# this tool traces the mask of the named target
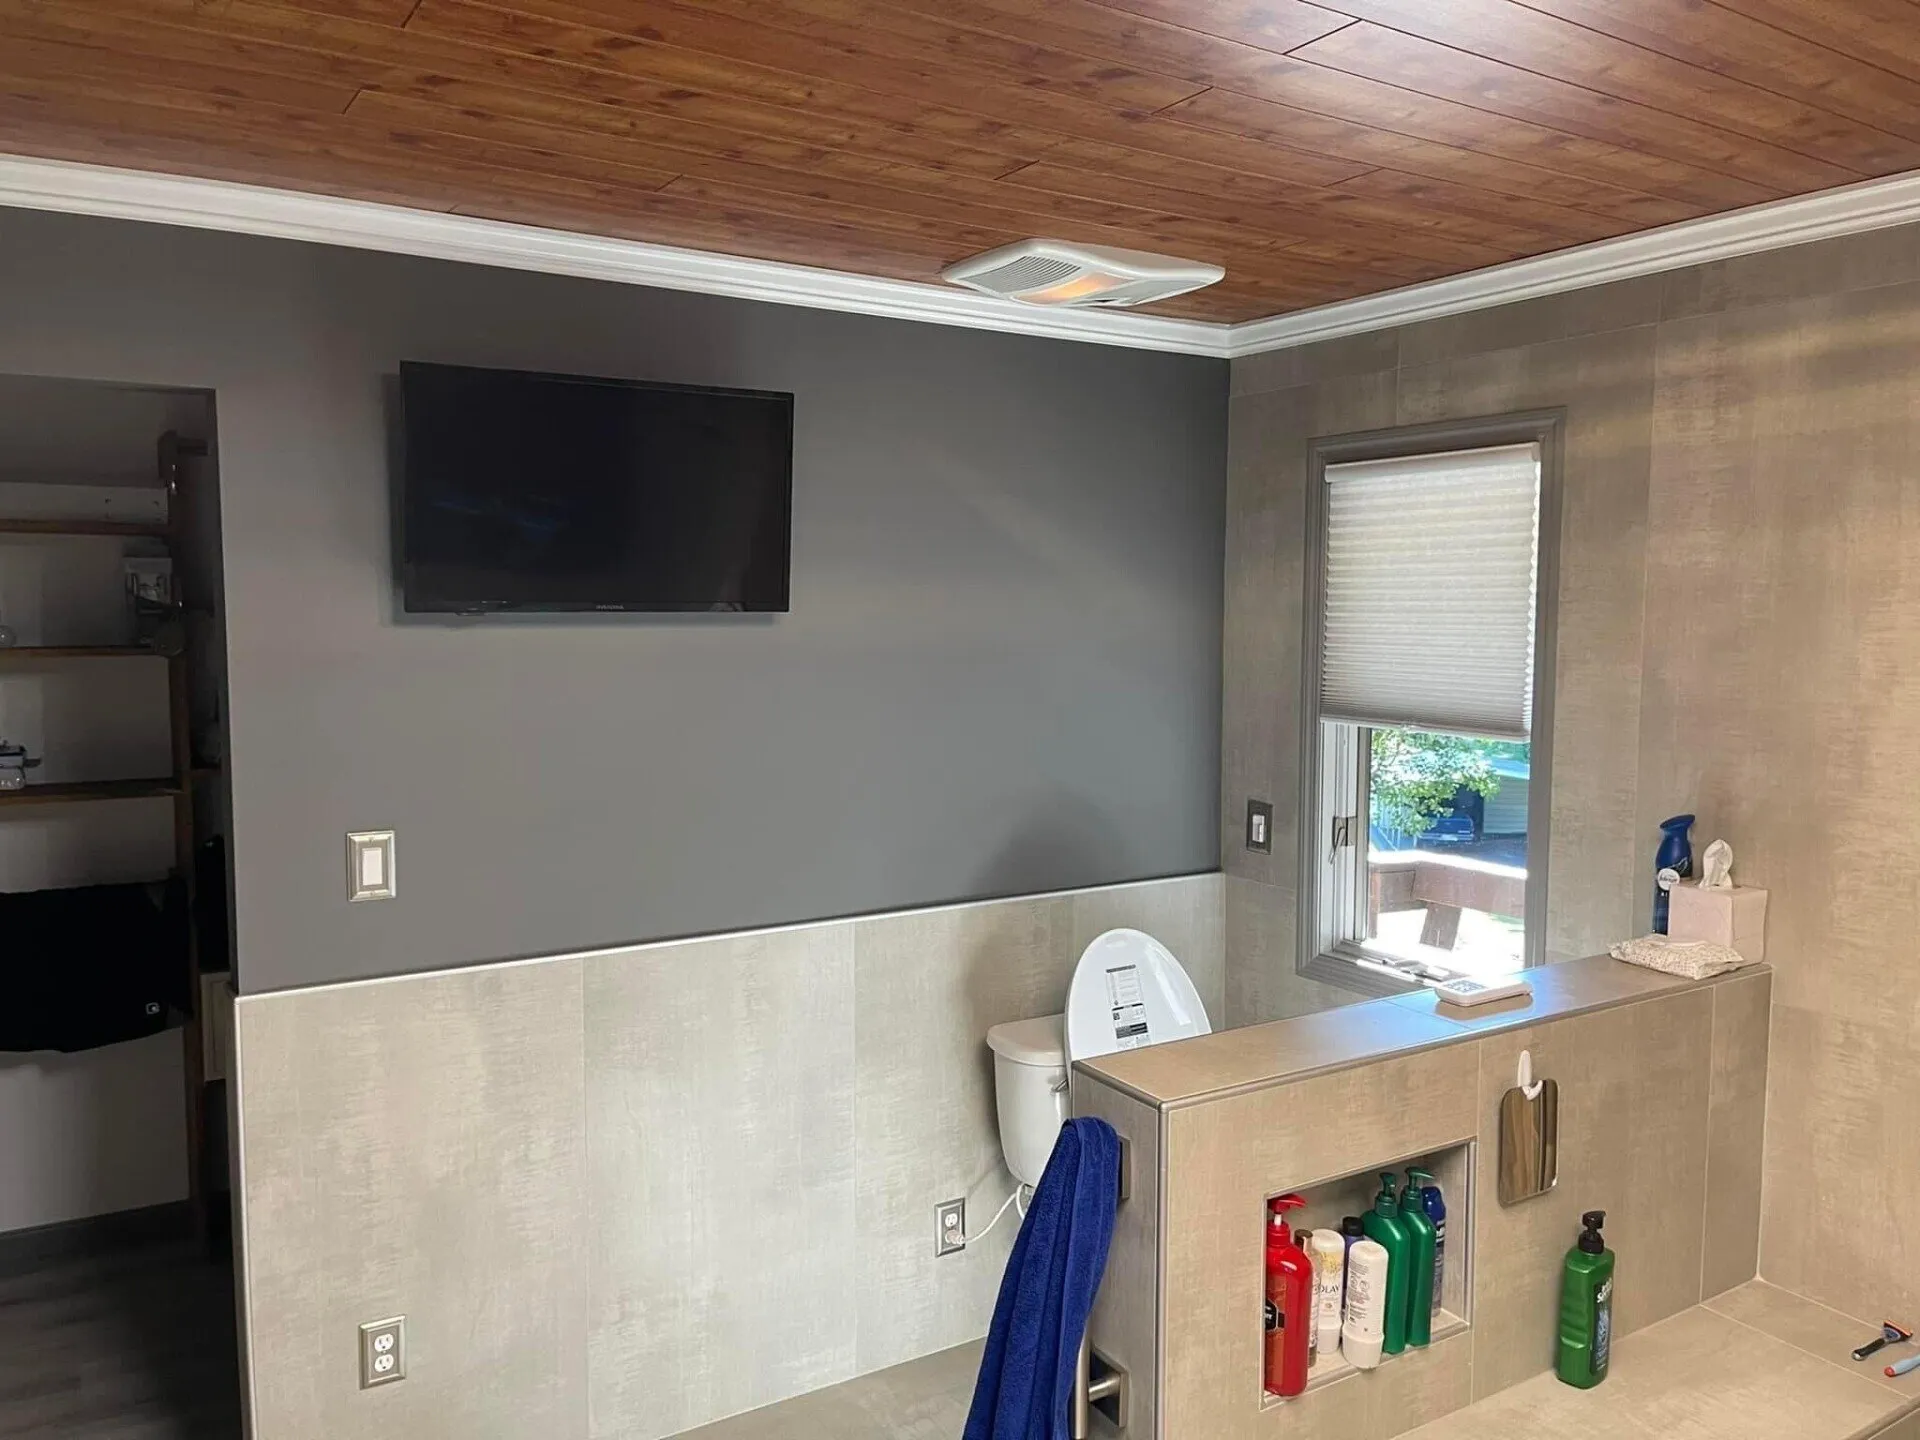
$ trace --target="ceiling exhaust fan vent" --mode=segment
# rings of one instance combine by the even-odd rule
[[[962,282],[989,293],[1011,296],[1043,288],[1081,273],[1081,267],[1071,262],[1037,255],[1026,255],[992,269],[972,276]]]
[[[1219,266],[1126,249],[1033,239],[996,249],[948,267],[942,274],[948,282],[1000,297],[1038,305],[1084,307],[1127,307],[1167,299],[1218,282],[1226,272]]]

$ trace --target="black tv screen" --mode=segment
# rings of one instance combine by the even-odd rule
[[[401,591],[408,612],[615,611],[785,611],[789,606],[792,395],[413,363],[401,364],[405,456],[400,509]]]

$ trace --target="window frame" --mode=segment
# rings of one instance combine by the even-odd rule
[[[1523,964],[1530,969],[1547,963],[1546,911],[1552,792],[1553,726],[1564,451],[1565,409],[1555,408],[1317,438],[1308,445],[1304,547],[1304,628],[1302,652],[1297,972],[1305,977],[1373,997],[1405,994],[1422,989],[1420,981],[1347,942],[1327,942],[1332,931],[1320,900],[1331,841],[1331,814],[1322,803],[1323,771],[1343,758],[1328,754],[1321,714],[1327,466],[1334,464],[1527,443],[1539,446],[1540,472],[1528,806],[1528,854]],[[1354,784],[1360,833],[1353,840],[1352,902],[1364,907],[1367,840],[1369,727],[1354,726],[1357,742],[1345,765],[1359,769]]]

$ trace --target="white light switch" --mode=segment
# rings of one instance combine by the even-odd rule
[[[347,834],[349,900],[354,902],[390,898],[395,895],[395,832],[389,831],[354,832]]]

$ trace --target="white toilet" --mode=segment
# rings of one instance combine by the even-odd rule
[[[1067,1073],[1072,1061],[1211,1032],[1208,1017],[1190,977],[1170,951],[1144,932],[1120,928],[1101,935],[1084,952],[1075,970],[1065,1013],[1003,1023],[990,1028],[986,1039],[994,1054],[996,1108],[1002,1148],[1008,1168],[1019,1184],[1037,1186],[1067,1112]]]

